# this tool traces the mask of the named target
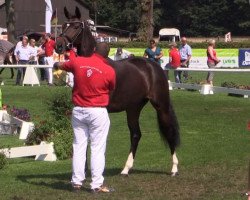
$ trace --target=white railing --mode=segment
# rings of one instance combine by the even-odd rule
[[[25,67],[26,69],[22,85],[39,85],[40,87],[40,82],[38,77],[37,75],[36,68],[51,68],[54,66],[46,65],[37,65],[25,64],[21,65],[19,64],[17,65],[0,65],[0,68],[23,68]]]
[[[178,68],[175,70],[180,71],[190,71],[205,72],[229,72],[233,73],[246,72],[250,72],[250,69],[235,68],[231,69],[233,68],[228,69],[224,68],[199,68],[200,69],[196,68]]]
[[[231,88],[224,87],[212,86],[208,84],[202,84],[204,85],[185,83],[179,83],[169,82],[169,86],[170,90],[173,88],[182,88],[186,89],[199,90],[201,94],[205,95],[210,94],[218,93],[222,92],[223,93],[227,93],[243,95],[245,97],[243,98],[248,98],[249,95],[250,97],[250,90],[241,89]],[[211,69],[205,68],[207,69],[201,68],[200,69],[194,68],[178,68],[175,70],[180,71],[187,71],[206,72],[219,72],[238,73],[245,73],[250,72],[250,69],[241,69],[239,68],[235,69],[215,68]]]
[[[29,67],[42,68],[51,68],[54,66],[46,65],[35,65],[31,64],[33,65],[29,64],[19,64],[17,65],[0,65],[0,68],[20,68],[27,67],[25,68]]]

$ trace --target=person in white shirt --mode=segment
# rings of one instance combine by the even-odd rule
[[[115,53],[114,60],[116,61],[128,58],[130,54],[128,51],[124,50],[121,48],[117,48],[116,55]]]
[[[36,43],[34,39],[30,39],[30,40],[29,44],[32,51],[31,56],[29,60],[29,64],[37,64],[38,62],[38,47],[34,45],[36,44]]]
[[[32,55],[32,50],[30,46],[28,46],[28,37],[24,36],[22,40],[22,44],[17,46],[14,51],[14,53],[17,63],[21,65],[24,64],[28,64],[30,59]],[[21,81],[24,76],[26,69],[25,67],[20,68],[20,66],[17,70],[16,85],[21,85]]]

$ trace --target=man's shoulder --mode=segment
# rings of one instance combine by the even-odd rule
[[[191,46],[188,44],[186,44],[186,48],[190,48],[191,50]]]

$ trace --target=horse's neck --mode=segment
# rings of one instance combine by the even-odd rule
[[[83,56],[91,56],[94,52],[96,47],[96,43],[95,39],[92,34],[90,30],[86,27],[82,33],[81,42],[79,49],[80,54]]]

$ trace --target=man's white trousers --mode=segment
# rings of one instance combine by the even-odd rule
[[[45,64],[51,66],[51,68],[46,68],[46,76],[47,76],[46,78],[48,79],[48,83],[51,84],[53,83],[53,75],[52,70],[54,63],[53,56],[49,56],[51,57],[45,57]]]
[[[99,187],[103,184],[104,180],[103,174],[105,166],[105,160],[106,142],[108,134],[110,123],[109,116],[106,108],[98,107],[94,108],[74,107],[72,114],[72,124],[74,133],[73,150],[73,166],[72,183],[75,184],[82,185],[82,181],[85,180],[85,171],[86,153],[87,149],[88,141],[90,141],[91,156],[90,160],[91,168],[91,173],[92,181],[90,185],[92,190]]]

